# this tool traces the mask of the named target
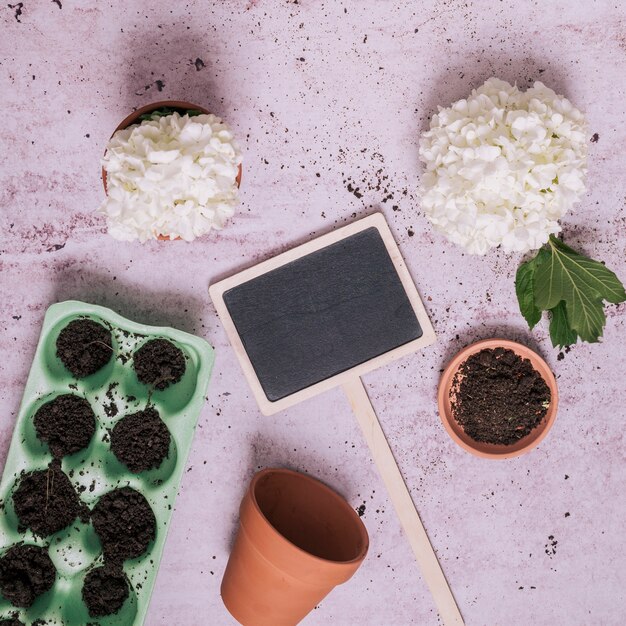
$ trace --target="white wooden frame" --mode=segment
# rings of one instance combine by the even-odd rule
[[[344,384],[353,379],[434,343],[437,339],[416,287],[402,258],[400,252],[383,214],[376,213],[292,249],[210,286],[209,292],[245,375],[263,414],[270,415],[299,403],[304,400]],[[263,390],[223,299],[223,294],[230,289],[268,272],[366,229],[374,226],[379,232],[405,290],[423,333],[421,337],[343,372],[288,396],[276,401],[269,401]]]

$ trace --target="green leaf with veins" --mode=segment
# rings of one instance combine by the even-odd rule
[[[553,347],[562,347],[571,345],[576,343],[578,338],[577,333],[570,328],[566,308],[565,302],[561,301],[557,306],[550,311],[551,318],[549,330]]]
[[[538,266],[535,276],[535,304],[542,310],[554,309],[561,301],[565,301],[569,325],[584,341],[595,342],[602,334],[606,318],[603,309],[603,299],[615,303],[626,300],[626,292],[616,275],[600,263],[577,253],[551,235],[549,242],[550,259]]]
[[[532,329],[540,317],[540,312],[546,310],[551,312],[550,335],[554,346],[569,345],[576,342],[579,337],[586,342],[597,342],[602,335],[606,320],[603,300],[616,304],[626,300],[624,287],[615,274],[601,263],[578,253],[552,235],[547,245],[540,250],[535,258],[521,265],[516,276],[516,292],[522,314]]]
[[[617,277],[615,273],[610,270],[602,263],[581,255],[568,246],[563,242],[555,237],[551,237],[550,243],[555,246],[565,265],[570,267],[575,264],[578,264],[578,269],[589,287],[597,289],[603,299],[616,304],[626,300],[626,292],[623,285]]]

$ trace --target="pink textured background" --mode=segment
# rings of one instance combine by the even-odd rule
[[[419,173],[417,137],[438,104],[448,104],[493,74],[524,86],[539,78],[585,110],[597,141],[590,143],[589,190],[582,204],[563,221],[567,242],[603,260],[626,280],[626,216],[624,194],[626,67],[626,10],[620,2],[424,2],[350,1],[94,2],[6,0],[0,8],[0,92],[2,100],[0,200],[0,459],[4,459],[45,310],[54,301],[74,298],[105,305],[141,322],[167,324],[205,336],[217,349],[216,368],[188,464],[147,621],[149,625],[233,624],[220,601],[219,585],[236,524],[238,501],[256,467],[284,465],[312,472],[342,492],[356,508],[364,503],[371,555],[351,582],[336,590],[306,619],[306,625],[437,625],[437,614],[343,395],[338,389],[269,419],[259,414],[206,293],[210,281],[374,210],[384,210],[440,336],[437,345],[366,377],[366,384],[468,625],[619,625],[625,622],[625,462],[624,306],[610,308],[603,343],[577,346],[559,358],[547,338],[545,322],[531,334],[517,311],[512,280],[519,258],[495,252],[483,258],[468,257],[434,233],[422,216],[416,196]],[[228,119],[245,151],[241,210],[224,232],[194,243],[121,244],[108,237],[96,209],[103,198],[98,162],[111,131],[135,106],[165,98],[195,101]],[[437,417],[435,395],[439,372],[456,350],[473,340],[496,335],[520,340],[544,354],[557,375],[562,398],[559,416],[547,440],[528,456],[503,462],[482,461],[465,453],[448,438]]]

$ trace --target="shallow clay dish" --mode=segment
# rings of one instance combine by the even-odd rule
[[[160,101],[158,102],[149,104],[142,107],[127,116],[116,128],[113,132],[112,136],[118,131],[137,123],[140,117],[145,114],[166,107],[176,110],[182,111],[195,110],[200,111],[205,114],[210,114],[210,111],[203,107],[184,101]],[[101,173],[105,195],[107,192],[107,174],[103,167]],[[163,241],[180,240],[179,236],[173,239],[169,236],[162,235],[158,235],[157,239]],[[240,187],[242,175],[242,167],[240,163],[238,174],[236,178],[237,186]]]
[[[447,366],[441,377],[438,392],[438,402],[439,414],[444,426],[451,437],[455,442],[467,451],[477,456],[495,459],[503,459],[522,455],[538,445],[546,436],[556,417],[558,405],[558,390],[555,378],[547,363],[537,354],[522,344],[504,339],[491,339],[477,342],[461,350]],[[530,360],[533,367],[543,378],[550,390],[551,396],[551,401],[546,414],[542,421],[527,435],[513,445],[492,444],[475,441],[465,433],[462,427],[454,418],[451,406],[451,390],[453,379],[461,364],[471,355],[486,349],[493,349],[499,347],[511,350],[521,357]]]

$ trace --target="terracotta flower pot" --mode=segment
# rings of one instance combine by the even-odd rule
[[[160,101],[158,102],[149,104],[142,107],[127,116],[116,128],[113,132],[112,137],[116,132],[139,122],[139,118],[143,115],[157,110],[166,107],[173,109],[186,110],[197,110],[209,115],[210,111],[200,106],[184,101]],[[105,194],[107,194],[107,173],[103,167],[101,173]],[[237,186],[240,187],[242,175],[242,167],[240,163],[237,177],[236,178]],[[179,240],[179,237],[172,239],[168,236],[158,235],[158,239],[164,241]]]
[[[453,440],[468,452],[480,457],[496,459],[504,459],[518,456],[527,452],[536,446],[546,437],[556,418],[558,405],[558,389],[554,375],[545,361],[537,354],[522,344],[504,339],[492,339],[477,342],[461,350],[447,366],[441,377],[438,390],[438,399],[439,415],[446,430]],[[452,408],[452,384],[456,373],[463,362],[471,355],[486,349],[494,349],[499,347],[511,350],[521,357],[530,360],[533,367],[542,377],[550,390],[551,398],[546,414],[538,425],[527,435],[512,445],[495,444],[476,441],[466,434],[462,426],[455,420]]]
[[[240,527],[221,585],[222,598],[229,612],[244,626],[291,626],[298,623],[337,585],[346,582],[356,571],[366,556],[369,540],[366,529],[357,514],[341,496],[314,478],[287,469],[266,469],[255,475],[242,501],[240,509]]]

